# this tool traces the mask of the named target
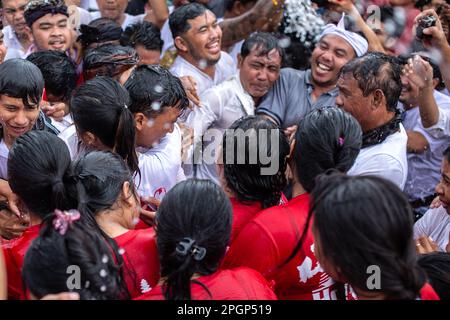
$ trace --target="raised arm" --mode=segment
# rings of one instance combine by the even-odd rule
[[[152,10],[152,14],[148,14],[146,15],[145,19],[153,23],[159,28],[161,29],[168,18],[169,16],[169,12],[166,1],[164,0],[148,0],[148,4],[151,8]]]

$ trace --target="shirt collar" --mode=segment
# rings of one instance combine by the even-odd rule
[[[204,77],[206,77],[211,80],[214,81],[214,78],[212,78],[208,75],[205,73],[200,69],[195,66],[179,55],[178,54],[177,59],[180,59],[183,64],[194,70],[198,73]],[[215,75],[216,73],[218,61],[216,64]]]
[[[304,80],[307,87],[309,93],[311,93],[314,86],[313,82],[312,81],[312,76],[311,69],[309,69],[305,71],[305,75]],[[328,95],[332,97],[337,97],[339,93],[339,90],[337,86],[334,87],[334,88],[329,91],[325,93],[322,94],[324,95]]]

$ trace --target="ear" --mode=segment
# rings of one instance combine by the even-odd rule
[[[134,194],[128,181],[126,181],[123,183],[122,190],[122,200],[127,206],[131,207],[135,205],[135,203]]]
[[[143,128],[145,124],[148,120],[146,116],[142,113],[140,112],[138,112],[134,114],[135,126],[137,131],[141,131]]]
[[[386,100],[384,94],[381,89],[377,89],[372,93],[373,96],[372,101],[372,105],[371,107],[372,109],[376,109],[385,104]]]
[[[235,16],[238,16],[242,14],[245,9],[240,1],[235,1],[233,5],[232,11]]]
[[[240,53],[238,53],[237,58],[238,64],[237,62],[238,69],[241,69],[242,64],[243,60],[243,59]]]
[[[88,131],[87,131],[83,133],[82,132],[81,137],[82,141],[88,146],[95,146],[96,144],[97,137],[92,133]]]
[[[174,44],[177,49],[182,52],[187,52],[189,51],[188,48],[186,41],[183,38],[179,36],[177,36],[174,40]]]
[[[439,84],[440,83],[439,78],[433,78],[433,88],[436,89],[436,88]]]

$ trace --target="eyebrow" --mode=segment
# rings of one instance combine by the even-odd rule
[[[197,31],[201,31],[199,30],[205,27],[208,27],[209,25],[213,25],[217,23],[217,19],[215,19],[212,23],[208,24],[206,24],[200,25],[197,29]]]

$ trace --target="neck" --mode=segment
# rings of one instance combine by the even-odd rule
[[[363,131],[365,133],[371,130],[382,126],[386,124],[394,118],[395,114],[395,112],[391,111],[387,111],[385,114],[376,121],[372,121],[372,122],[364,126]]]
[[[336,87],[336,82],[329,84],[322,84],[316,83],[312,76],[311,77],[311,81],[313,85],[313,90],[311,94],[314,102],[319,96],[332,90]]]
[[[114,238],[123,234],[129,231],[120,221],[118,218],[122,215],[122,210],[118,209],[114,210],[110,209],[111,210],[105,210],[101,211],[97,214],[95,219],[97,223],[100,227],[109,237]]]
[[[25,50],[29,50],[28,49],[32,43],[32,41],[27,33],[16,33],[16,36],[18,40],[22,46]]]
[[[38,225],[42,223],[42,219],[37,216],[33,214],[28,215],[30,216],[30,227],[33,226]]]
[[[183,52],[179,52],[179,55],[188,62],[206,74],[211,78],[214,79],[215,71],[215,64],[209,65],[208,63],[205,68],[201,68],[200,65],[199,61],[198,61],[191,56]]]
[[[122,25],[125,19],[125,13],[123,13],[120,17],[115,20],[115,21],[119,26],[123,26]]]
[[[3,138],[4,142],[8,149],[9,150],[12,146],[15,140],[15,138],[11,137],[12,136],[6,134],[4,129],[3,132]]]
[[[307,193],[307,192],[300,183],[295,178],[293,183],[292,190],[292,196],[293,198],[303,194]]]

